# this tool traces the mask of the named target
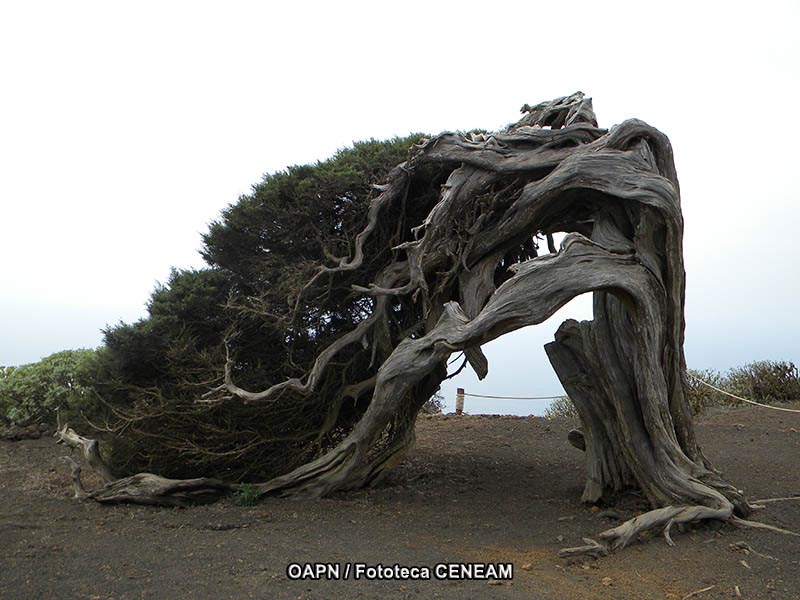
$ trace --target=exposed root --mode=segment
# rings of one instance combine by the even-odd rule
[[[609,555],[610,551],[608,547],[590,538],[582,538],[586,545],[561,549],[558,554],[559,558],[574,557],[572,556],[587,555],[596,558]]]
[[[796,501],[800,500],[800,496],[794,496],[790,497],[783,497],[763,499],[754,500],[753,503],[756,505],[784,501]]]
[[[684,507],[674,507],[670,506],[649,511],[626,521],[618,526],[600,533],[598,537],[606,543],[602,544],[590,538],[582,538],[588,545],[561,549],[558,554],[559,557],[586,555],[594,557],[605,556],[626,546],[636,535],[663,525],[662,533],[668,545],[676,546],[669,533],[674,524],[685,524],[709,520],[718,520],[728,522],[737,527],[759,529],[799,537],[800,533],[795,532],[764,523],[740,518],[733,515],[733,504],[716,509],[700,505]]]
[[[649,511],[630,519],[615,527],[599,533],[599,537],[604,543],[599,543],[589,538],[583,540],[589,545],[564,549],[559,552],[559,557],[580,555],[585,554],[595,557],[607,555],[623,548],[633,539],[641,533],[654,528],[663,527],[663,534],[667,543],[671,546],[676,545],[669,534],[673,525],[695,522],[708,519],[729,520],[733,519],[733,505],[727,502],[727,506],[716,509],[700,505],[679,507],[670,506]]]
[[[743,519],[736,517],[734,517],[729,520],[734,525],[741,528],[750,528],[766,530],[793,536],[800,537],[800,533],[798,533],[761,522]]]
[[[71,475],[74,492],[74,499],[85,499],[88,495],[81,480],[81,466],[71,456],[65,456],[60,459],[71,467]]]
[[[106,483],[110,483],[116,480],[100,455],[99,444],[96,440],[85,438],[79,435],[65,423],[63,426],[59,426],[53,437],[57,439],[56,443],[63,444],[73,449],[81,449],[84,458],[94,471],[98,473]]]
[[[118,480],[90,493],[87,497],[101,503],[129,503],[151,505],[182,506],[200,503],[212,502],[234,491],[238,486],[210,478],[202,478],[179,480],[169,479],[148,473],[140,473],[135,475]]]
[[[75,499],[91,499],[101,503],[128,503],[152,505],[182,506],[192,504],[213,501],[237,489],[236,485],[209,478],[201,478],[180,480],[170,479],[147,473],[141,473],[121,479],[114,478],[101,456],[98,441],[80,436],[65,423],[56,432],[57,443],[64,444],[74,449],[80,449],[85,460],[106,482],[103,487],[90,492],[86,490],[81,480],[81,466],[70,456],[62,457],[62,461],[70,466]]]
[[[674,519],[670,519],[664,528],[663,533],[664,538],[668,545],[674,547],[676,543],[672,539],[670,535],[670,530],[674,523]]]
[[[696,596],[711,590],[715,588],[715,585],[711,585],[711,586],[690,592],[682,597],[681,600],[688,600],[688,599]]]
[[[650,529],[663,526],[665,530],[665,538],[668,539],[668,543],[672,541],[668,534],[669,529],[674,524],[684,524],[708,519],[727,520],[731,519],[733,511],[733,505],[729,503],[721,508],[713,508],[699,505],[684,507],[674,507],[670,506],[649,511],[627,521],[618,526],[600,533],[599,537],[607,543],[612,551],[622,549],[637,535]]]
[[[731,544],[729,546],[732,550],[737,551],[741,551],[747,554],[752,554],[759,557],[771,560],[778,561],[779,559],[775,557],[761,553],[760,553],[753,549],[750,545],[743,541],[739,541]]]

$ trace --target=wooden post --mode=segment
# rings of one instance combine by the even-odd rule
[[[457,415],[462,415],[464,407],[464,393],[465,393],[463,388],[457,388],[456,398],[455,413]]]

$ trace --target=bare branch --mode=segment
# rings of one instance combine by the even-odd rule
[[[62,443],[71,448],[81,450],[84,458],[93,469],[107,483],[111,483],[116,479],[111,473],[100,454],[99,447],[99,443],[95,440],[85,438],[79,435],[65,423],[65,424],[53,434],[58,443]]]

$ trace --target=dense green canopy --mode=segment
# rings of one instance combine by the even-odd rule
[[[398,215],[386,214],[365,249],[368,258],[359,274],[340,273],[306,285],[321,265],[332,264],[332,257],[349,255],[355,237],[365,226],[370,201],[377,193],[375,188],[395,166],[407,159],[419,135],[385,141],[360,142],[325,161],[268,175],[247,194],[225,209],[204,236],[203,255],[210,268],[202,270],[174,270],[167,282],[155,290],[148,305],[148,317],[132,324],[120,324],[105,331],[104,373],[96,386],[107,407],[96,426],[111,431],[111,465],[119,472],[151,471],[170,476],[210,475],[236,479],[265,479],[306,461],[336,441],[365,410],[369,395],[347,396],[346,383],[369,379],[380,364],[371,350],[354,344],[339,354],[316,393],[307,397],[287,390],[278,401],[267,406],[248,406],[239,401],[202,403],[202,394],[221,382],[228,348],[237,385],[258,390],[292,377],[303,377],[323,348],[366,316],[373,301],[353,291],[353,284],[370,280],[404,240]],[[405,218],[422,220],[439,197],[438,181],[425,180],[428,188],[412,190],[417,206],[406,208]],[[412,304],[398,303],[393,313],[399,331],[417,323],[420,309]]]

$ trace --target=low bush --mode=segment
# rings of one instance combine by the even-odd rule
[[[93,388],[98,362],[98,351],[83,349],[62,351],[51,355],[38,362],[15,367],[0,367],[0,419],[6,425],[28,426],[32,424],[54,425],[56,421],[56,411],[60,412],[62,419],[74,421],[95,411],[99,400]]]
[[[700,414],[709,408],[715,406],[733,406],[743,404],[734,398],[711,388],[701,382],[705,382],[729,393],[765,404],[800,400],[800,376],[794,363],[786,361],[755,361],[742,366],[729,369],[725,374],[712,370],[689,370],[689,402],[694,414]]]
[[[703,382],[710,384],[721,389],[725,389],[726,383],[726,377],[721,373],[712,369],[707,369],[699,370],[689,369],[688,386],[688,400],[692,413],[696,415],[702,413],[710,407],[731,404],[731,398],[707,386]]]
[[[572,402],[568,396],[563,396],[552,401],[552,402],[545,410],[544,417],[548,419],[571,418],[578,419],[578,414]]]

